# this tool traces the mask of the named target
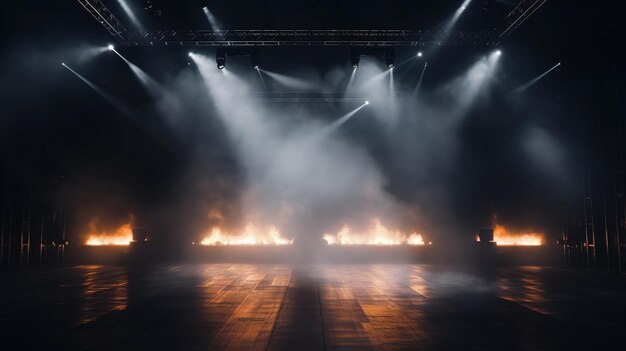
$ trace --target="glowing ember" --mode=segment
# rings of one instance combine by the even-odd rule
[[[494,240],[498,246],[538,246],[543,245],[544,241],[543,235],[539,233],[529,232],[531,233],[512,233],[507,230],[504,226],[500,225],[495,225],[494,230]]]
[[[132,230],[131,224],[124,224],[115,230],[115,232],[109,233],[103,232],[99,234],[96,230],[92,230],[92,232],[87,235],[87,240],[84,244],[91,246],[109,246],[113,245],[118,246],[129,245],[133,239]],[[92,224],[92,229],[94,226]]]
[[[228,245],[244,246],[263,245],[288,245],[293,243],[293,239],[287,239],[283,237],[277,228],[273,226],[269,226],[266,231],[259,230],[251,224],[247,224],[241,234],[235,234],[227,233],[218,227],[214,227],[206,237],[201,240],[200,244],[205,246]]]
[[[372,226],[365,233],[354,233],[349,226],[345,225],[338,233],[334,234],[327,233],[323,235],[323,239],[330,245],[400,245],[404,244],[411,245],[424,245],[425,242],[421,234],[416,233],[412,233],[408,235],[399,231],[393,231],[384,226],[378,218],[372,220]]]

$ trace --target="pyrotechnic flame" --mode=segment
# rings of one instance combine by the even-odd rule
[[[129,245],[133,238],[132,231],[132,227],[130,223],[121,226],[114,231],[109,233],[103,232],[98,233],[92,224],[92,232],[87,235],[87,239],[85,244],[91,246],[120,246]]]
[[[323,239],[330,245],[401,245],[405,244],[410,245],[425,245],[425,242],[421,234],[415,233],[408,234],[397,231],[391,230],[384,226],[377,217],[372,222],[372,226],[364,232],[360,233],[355,233],[348,225],[344,225],[337,234],[327,233],[323,235]]]
[[[274,226],[270,226],[264,231],[251,224],[247,224],[244,229],[243,232],[238,234],[228,233],[217,227],[213,227],[208,235],[203,238],[199,244],[207,246],[228,245],[242,246],[265,245],[289,245],[293,243],[293,239],[284,238],[278,229]]]
[[[494,228],[494,240],[498,246],[539,246],[544,244],[544,238],[543,234],[534,232],[522,233],[513,233],[509,231],[502,225],[497,224]]]

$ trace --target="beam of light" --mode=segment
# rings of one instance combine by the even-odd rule
[[[217,19],[207,7],[206,6],[202,8],[204,13],[208,20],[209,24],[213,30],[218,30],[222,27],[220,23]]]
[[[529,88],[547,75],[555,69],[561,65],[561,63],[559,62],[551,68],[546,71],[540,75],[534,78],[528,82],[518,87],[511,92],[511,94],[518,95],[522,94],[523,93]]]
[[[267,86],[262,74],[260,70],[260,68],[257,68],[256,70],[262,84],[264,88],[267,88]]]
[[[126,0],[117,0],[117,1],[124,11],[129,18],[138,30],[143,30],[143,27],[138,19],[130,7],[127,3]]]
[[[443,24],[441,31],[441,35],[436,39],[439,41],[444,41],[449,36],[451,32],[454,28],[460,17],[467,8],[472,0],[464,0],[460,7],[456,10],[452,16]]]
[[[346,91],[348,91],[351,87],[355,78],[356,73],[357,69],[357,67],[354,67],[350,76],[350,78],[346,87]]]
[[[457,96],[459,109],[464,111],[466,109],[475,101],[478,95],[482,92],[485,87],[493,78],[497,69],[500,56],[497,52],[493,52],[485,57],[483,57],[473,65],[470,68],[464,75],[455,81],[451,87],[452,93]]]
[[[313,84],[304,80],[277,73],[269,71],[263,69],[259,69],[259,71],[268,76],[274,80],[287,87],[295,89],[304,90],[311,90],[315,88]]]
[[[355,109],[349,112],[343,116],[334,121],[330,124],[324,129],[323,134],[327,135],[333,132],[339,128],[355,115],[357,112],[366,106],[369,105],[369,101],[365,101],[364,103]]]
[[[464,0],[460,7],[456,10],[452,17],[444,26],[443,30],[444,32],[448,32],[453,29],[455,25],[458,21],[463,12],[464,12],[471,1],[472,0]]]
[[[393,99],[395,97],[395,93],[394,74],[394,68],[392,68],[390,69],[389,80],[389,93],[391,98]]]
[[[87,79],[74,70],[64,63],[62,63],[63,68],[64,67],[74,74],[103,98],[122,112],[128,116],[131,115],[130,111],[125,105],[108,93],[103,90]]]
[[[76,62],[83,63],[90,60],[99,55],[108,51],[108,47],[80,47],[76,49]]]
[[[419,96],[419,94],[422,84],[427,66],[427,62],[425,62],[421,73],[419,79],[415,88],[414,93],[415,96]]]
[[[155,99],[161,97],[165,94],[165,90],[155,79],[151,77],[144,71],[133,63],[128,60],[116,50],[114,48],[110,50],[117,54],[128,66],[142,84]]]
[[[374,85],[383,81],[386,77],[388,75],[391,73],[391,69],[387,69],[371,77],[365,81],[362,85],[363,88],[366,88],[370,86]]]

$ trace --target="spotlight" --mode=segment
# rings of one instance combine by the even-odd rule
[[[421,51],[417,53],[417,57],[422,57],[423,55],[423,54]]]
[[[501,50],[496,50],[495,52],[496,56],[501,56],[502,53]]]
[[[66,66],[64,62],[60,63],[63,65],[61,66]]]
[[[107,48],[109,51],[113,51],[115,49],[114,46],[115,45],[109,44],[107,47]]]
[[[219,69],[223,69],[225,68],[226,58],[226,54],[224,50],[222,49],[218,49],[216,55],[216,60],[217,68]]]
[[[358,68],[360,61],[360,54],[359,50],[355,48],[351,48],[350,57],[350,61],[353,68]]]
[[[369,105],[369,101],[365,101],[365,105]]]
[[[250,58],[252,66],[255,70],[259,70],[260,68],[260,55],[259,48],[257,47],[253,48],[252,48],[250,52]]]
[[[395,59],[395,53],[394,48],[389,48],[385,50],[385,63],[387,66],[390,69],[394,67]]]
[[[192,51],[191,53],[190,51],[188,54],[189,57],[192,57],[193,55]]]

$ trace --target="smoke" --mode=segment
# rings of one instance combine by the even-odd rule
[[[215,225],[235,233],[251,223],[262,229],[275,225],[287,237],[306,247],[321,243],[323,233],[337,233],[347,224],[353,233],[365,231],[377,217],[389,230],[421,233],[434,242],[462,237],[471,238],[480,221],[471,218],[493,218],[494,214],[510,211],[500,205],[505,201],[496,195],[502,188],[489,188],[491,181],[480,172],[486,162],[503,168],[512,166],[492,149],[477,159],[473,154],[490,138],[495,138],[503,152],[511,152],[536,174],[547,173],[553,180],[566,167],[561,143],[545,128],[528,128],[529,123],[521,120],[509,127],[492,122],[479,140],[467,126],[481,125],[483,111],[491,111],[492,87],[498,85],[499,59],[494,53],[481,57],[450,79],[434,84],[436,64],[425,76],[422,66],[408,85],[401,74],[394,75],[380,62],[365,57],[357,70],[333,67],[318,79],[309,79],[288,71],[262,75],[284,88],[324,91],[343,90],[350,83],[351,93],[363,99],[344,104],[274,104],[248,98],[258,89],[265,89],[259,79],[259,72],[248,68],[246,72],[230,64],[226,70],[217,70],[213,59],[195,54],[193,58],[194,65],[181,67],[172,77],[162,74],[151,76],[147,67],[111,56],[110,61],[119,61],[121,74],[110,80],[105,79],[107,73],[87,72],[88,61],[80,67],[95,85],[105,87],[111,101],[132,104],[134,130],[119,141],[102,135],[108,156],[84,157],[75,162],[73,202],[77,232],[85,231],[95,220],[105,231],[132,220],[134,225],[147,228],[152,238],[185,243],[200,240]],[[147,92],[149,101],[139,103],[120,88],[120,81],[138,83],[135,89]],[[532,183],[509,193],[512,202],[526,201],[524,192]],[[512,184],[524,175],[505,174],[493,184]],[[419,96],[403,90],[403,86],[415,87],[419,80]],[[39,62],[61,68],[56,58]],[[500,216],[504,222],[515,217],[506,213]],[[63,79],[77,79],[65,71]],[[75,89],[89,88],[80,82]]]
[[[227,70],[217,71],[210,60],[202,55],[192,55],[205,82],[219,117],[226,127],[231,142],[245,171],[246,184],[242,204],[246,222],[260,223],[266,226],[277,225],[286,235],[296,238],[296,242],[312,242],[321,241],[321,234],[328,230],[334,231],[344,224],[351,224],[358,228],[368,225],[374,216],[379,216],[392,223],[402,211],[384,190],[386,180],[372,159],[363,151],[337,134],[328,133],[340,125],[326,123],[319,117],[300,110],[297,114],[282,108],[274,108],[240,98],[249,90],[248,84]]]

